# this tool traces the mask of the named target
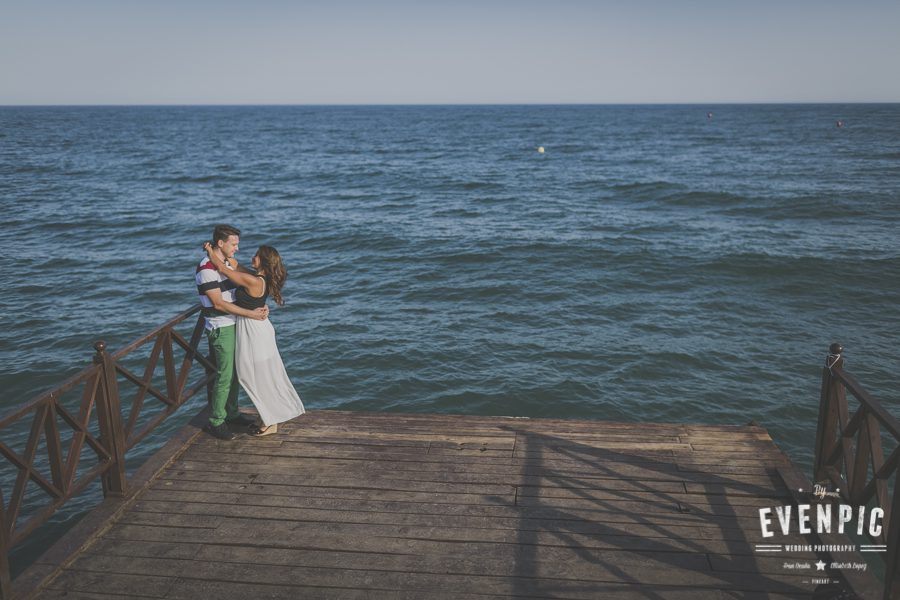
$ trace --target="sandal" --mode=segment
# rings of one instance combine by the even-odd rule
[[[268,426],[259,426],[254,429],[250,431],[250,435],[257,437],[261,437],[276,434],[278,430],[277,428],[277,424],[273,424]]]

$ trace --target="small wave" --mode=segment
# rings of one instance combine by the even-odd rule
[[[55,288],[51,285],[40,285],[31,284],[18,287],[13,289],[15,293],[25,295],[36,295],[40,296],[52,294]]]
[[[329,196],[330,199],[340,201],[357,201],[376,200],[380,197],[375,194],[364,192],[337,192],[339,193],[334,193]]]
[[[865,201],[855,203],[847,199],[842,199],[806,196],[797,198],[765,199],[759,199],[739,205],[733,205],[723,210],[724,214],[734,216],[751,216],[773,221],[782,221],[787,219],[810,220],[818,221],[824,219],[845,219],[870,216],[873,208]]]
[[[433,285],[426,289],[409,290],[400,297],[405,301],[426,302],[476,302],[499,301],[511,298],[519,298],[524,290],[518,285],[504,283],[491,284],[486,282],[482,284],[447,286]]]
[[[58,233],[75,235],[87,229],[101,229],[95,225],[87,226],[80,221],[78,215],[70,215],[66,221],[54,221],[37,224],[34,228],[38,235],[46,235],[49,233]]]
[[[480,191],[484,190],[493,191],[500,191],[504,189],[505,185],[501,183],[485,181],[449,181],[440,183],[435,187],[442,191]]]
[[[683,185],[664,181],[653,181],[651,182],[632,182],[612,185],[612,189],[616,191],[631,191],[635,190],[640,191],[654,191],[675,188],[683,188]]]
[[[855,282],[859,284],[876,284],[893,262],[891,258],[838,257],[824,256],[793,256],[764,251],[755,252],[727,253],[703,262],[696,267],[697,271],[713,276],[737,277],[747,281],[777,282],[781,285],[789,283],[797,285],[796,289],[802,292],[804,283],[834,281],[836,285],[841,282]]]
[[[707,208],[716,208],[737,205],[746,205],[748,198],[744,196],[728,192],[689,191],[690,192],[664,194],[657,198],[659,201],[672,206],[677,206]]]
[[[483,181],[479,181],[477,182],[467,182],[462,184],[462,189],[467,191],[486,190],[500,190],[504,188],[504,185],[499,183]]]
[[[615,198],[630,201],[656,201],[687,189],[686,185],[662,181],[656,181],[652,182],[637,182],[613,185],[609,187]]]
[[[563,154],[573,154],[593,149],[593,147],[585,144],[562,143],[564,144],[556,144],[545,146],[546,151],[549,152]]]
[[[510,203],[516,201],[516,197],[509,195],[499,195],[497,196],[489,195],[487,196],[480,196],[472,199],[480,204],[489,205]]]
[[[26,164],[22,165],[19,165],[12,168],[12,174],[48,174],[57,172],[59,170],[57,167],[49,165],[31,165]]]
[[[167,183],[173,183],[180,184],[184,183],[197,184],[210,183],[218,180],[222,180],[222,176],[218,175],[194,176],[184,175],[180,176],[164,178],[161,178],[161,181]]]
[[[331,235],[309,237],[304,243],[304,247],[309,250],[319,249],[333,251],[356,251],[360,253],[375,251],[390,251],[405,250],[408,242],[401,238],[389,234],[379,235],[372,234],[366,235],[356,235],[336,233]]]
[[[461,252],[449,254],[436,255],[429,257],[437,263],[443,263],[450,266],[471,264],[476,265],[480,265],[501,260],[505,257],[501,252],[493,251],[474,251],[470,252]]]
[[[584,180],[576,181],[571,184],[571,187],[576,190],[581,191],[606,190],[615,189],[615,185],[611,188],[608,180],[600,179],[586,179]]]
[[[880,154],[872,155],[871,158],[876,159],[900,160],[900,151],[895,152],[888,152]]]
[[[433,216],[440,217],[463,218],[475,218],[483,215],[480,211],[458,208],[448,209],[435,212]]]
[[[336,323],[334,324],[324,324],[317,327],[317,334],[324,336],[328,336],[365,335],[369,333],[371,329],[367,326],[350,323]]]

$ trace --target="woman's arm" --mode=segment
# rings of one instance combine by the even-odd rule
[[[235,257],[230,257],[229,262],[234,270],[239,272],[246,273],[253,275],[256,275],[255,271],[248,269],[239,263]]]
[[[227,267],[214,251],[212,245],[207,241],[203,247],[206,251],[211,262],[217,267],[220,272],[236,284],[245,288],[250,292],[252,296],[259,296],[262,292],[260,279],[245,268],[239,266],[237,270]]]
[[[213,308],[219,311],[256,320],[266,320],[269,311],[268,307],[263,307],[251,310],[240,307],[233,303],[224,300],[220,290],[216,289],[212,289],[205,292],[213,306]]]

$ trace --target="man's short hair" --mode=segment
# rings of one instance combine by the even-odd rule
[[[212,239],[214,246],[219,241],[225,242],[232,235],[240,237],[240,230],[235,227],[225,224],[220,224],[215,226],[213,233]]]

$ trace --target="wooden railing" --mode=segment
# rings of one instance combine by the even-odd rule
[[[63,505],[100,478],[105,497],[122,497],[127,487],[125,463],[128,451],[132,449],[214,377],[214,365],[198,349],[204,329],[204,318],[199,316],[188,341],[174,328],[200,311],[199,304],[115,353],[110,354],[101,340],[95,344],[94,364],[56,388],[23,405],[0,419],[0,454],[16,474],[10,497],[5,499],[0,488],[0,599],[12,598],[9,551],[47,521]],[[151,341],[153,345],[141,377],[125,367],[123,358]],[[31,423],[24,452],[14,452],[7,443],[6,433],[16,426]],[[119,379],[136,387],[127,417],[122,412],[122,392]],[[67,408],[61,400],[64,394],[81,389],[76,415],[73,407]],[[188,379],[195,361],[205,369],[205,374],[188,388]],[[153,383],[160,357],[163,365],[163,387]],[[33,493],[25,497],[30,482],[36,484],[42,493],[36,503]],[[148,409],[148,396],[162,403],[154,412]],[[176,346],[183,351],[180,366],[176,366]],[[85,447],[89,448],[87,466],[82,456]],[[20,518],[27,498],[27,518]],[[68,443],[62,444],[61,430]]]
[[[884,410],[880,403],[863,390],[854,377],[844,371],[843,349],[840,344],[832,344],[823,370],[814,469],[814,481],[833,485],[847,503],[858,506],[877,506],[885,510],[881,534],[871,539],[876,544],[886,545],[884,600],[900,598],[900,578],[896,575],[900,562],[900,496],[896,489],[898,468],[900,461],[900,421]],[[848,391],[859,404],[851,417],[847,396]],[[884,459],[883,435],[890,445],[890,456]]]
[[[8,552],[49,519],[62,505],[100,478],[105,497],[124,496],[127,486],[125,463],[127,453],[150,434],[162,422],[213,379],[215,367],[198,349],[204,329],[203,316],[199,316],[188,341],[174,328],[201,310],[197,305],[115,353],[109,354],[103,341],[96,342],[94,364],[57,387],[0,418],[0,440],[7,438],[2,434],[21,422],[31,423],[24,452],[14,452],[4,441],[0,441],[0,456],[17,471],[11,495],[6,501],[0,488],[0,600],[12,598]],[[883,532],[872,541],[887,545],[884,600],[900,598],[900,551],[900,494],[895,492],[900,458],[900,424],[843,369],[842,346],[833,343],[823,371],[813,478],[818,482],[830,482],[848,503],[856,505],[877,505],[885,511]],[[125,367],[121,359],[152,341],[153,346],[141,377]],[[31,481],[42,490],[44,503],[30,511],[29,517],[19,524],[26,488]],[[136,388],[127,418],[122,414],[119,376]],[[59,399],[80,386],[81,394],[77,415],[67,409]],[[139,425],[148,395],[162,403],[163,409]],[[195,362],[205,369],[204,376],[188,387],[188,379]],[[164,389],[151,383],[162,355]],[[85,445],[97,460],[79,473]],[[35,465],[41,447],[50,475],[48,479]],[[885,461],[882,436],[893,439],[891,454]],[[61,427],[71,434],[66,452],[61,441]],[[846,391],[859,403],[851,417]],[[175,346],[183,350],[180,367],[176,368]]]

